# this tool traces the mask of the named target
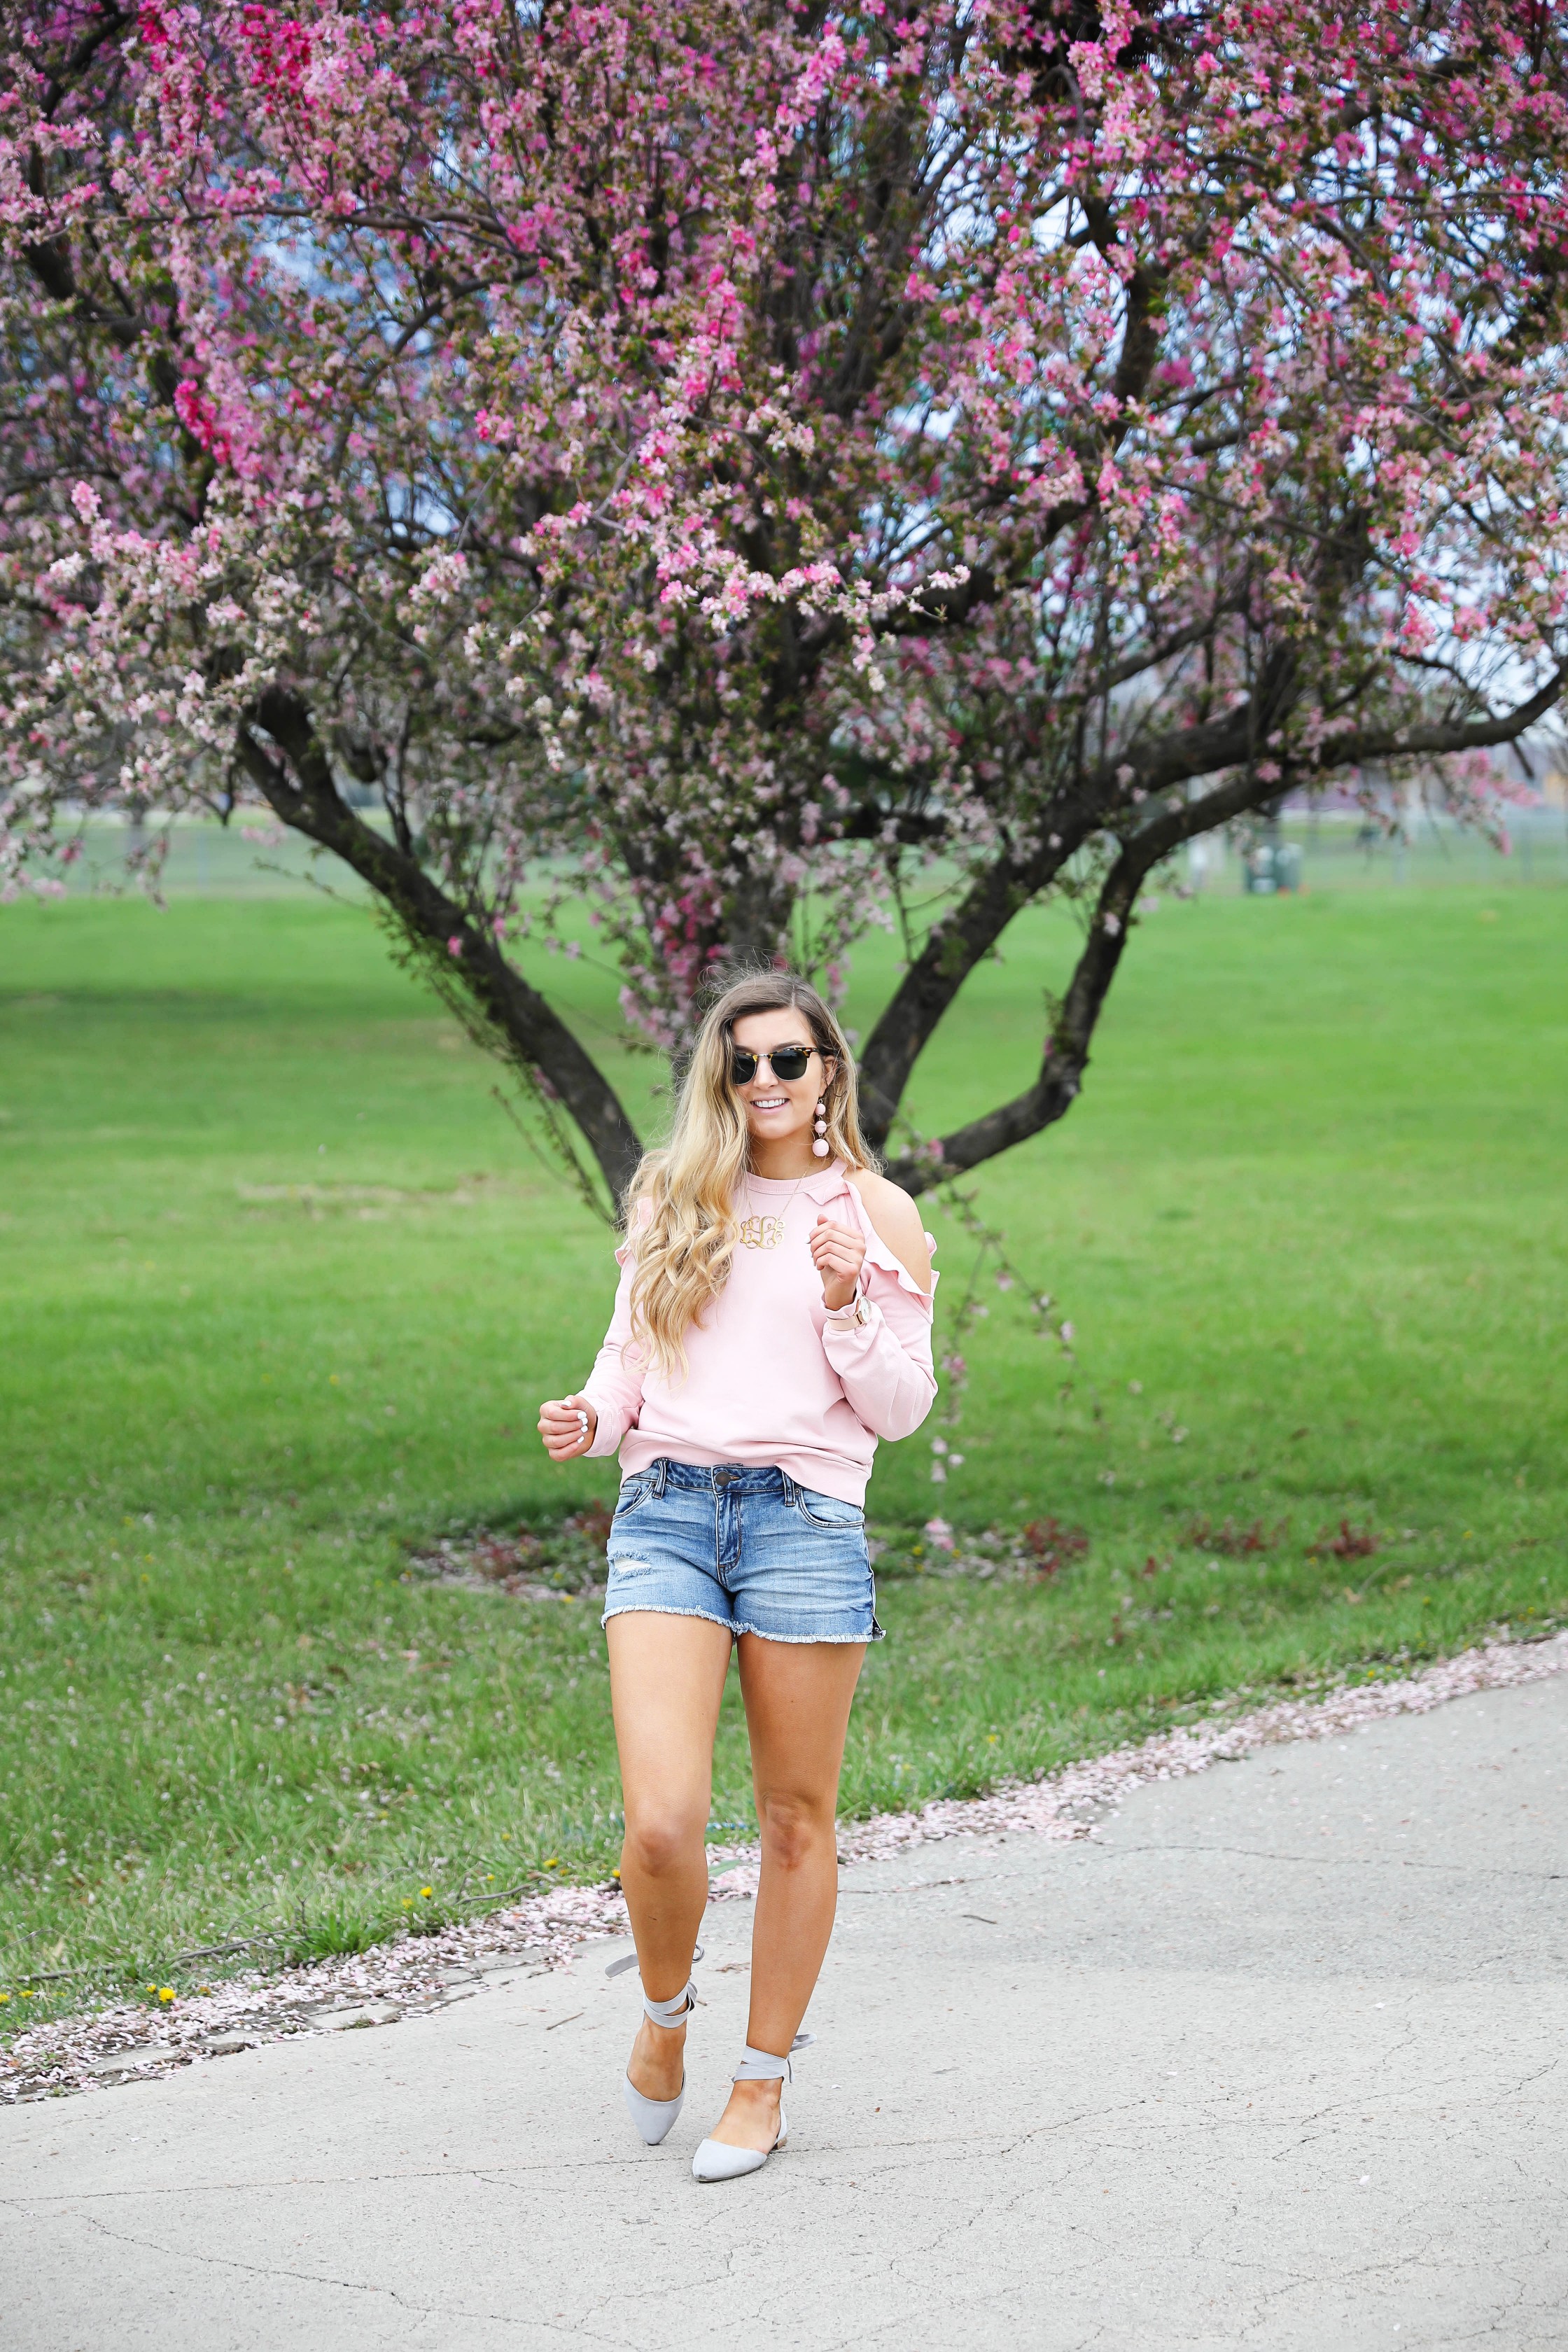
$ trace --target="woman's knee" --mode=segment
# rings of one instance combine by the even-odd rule
[[[625,1860],[644,1874],[658,1876],[686,1867],[704,1853],[706,1818],[674,1810],[654,1810],[647,1812],[628,1813],[625,1839]]]
[[[762,1844],[767,1858],[779,1868],[797,1868],[817,1854],[825,1845],[834,1845],[836,1822],[830,1806],[791,1794],[763,1798],[758,1809]]]

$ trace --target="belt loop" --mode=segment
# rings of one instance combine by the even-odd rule
[[[653,1465],[653,1493],[656,1498],[662,1499],[665,1494],[668,1462],[668,1457],[658,1457]]]
[[[793,1507],[795,1502],[795,1483],[789,1475],[781,1470],[780,1475],[782,1485],[783,1499],[786,1507]]]

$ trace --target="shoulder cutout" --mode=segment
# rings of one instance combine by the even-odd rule
[[[868,1170],[846,1171],[846,1181],[857,1190],[877,1234],[897,1258],[924,1294],[932,1291],[932,1275],[930,1254],[921,1216],[913,1199],[901,1188]]]

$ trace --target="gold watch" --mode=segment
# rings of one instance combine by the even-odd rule
[[[871,1322],[871,1311],[863,1295],[857,1291],[852,1300],[842,1307],[829,1310],[830,1318],[848,1322],[863,1327]]]

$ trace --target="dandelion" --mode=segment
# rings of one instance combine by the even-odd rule
[[[160,2003],[166,2005],[173,2002],[175,1999],[175,1990],[173,1987],[166,1986],[157,1988],[157,1996]]]
[[[426,1899],[431,1899],[433,1895],[433,1888],[427,1885],[421,1888],[420,1893],[421,1896]]]
[[[559,1866],[559,1857],[551,1857],[546,1859],[542,1866],[547,1869],[551,1869]]]

